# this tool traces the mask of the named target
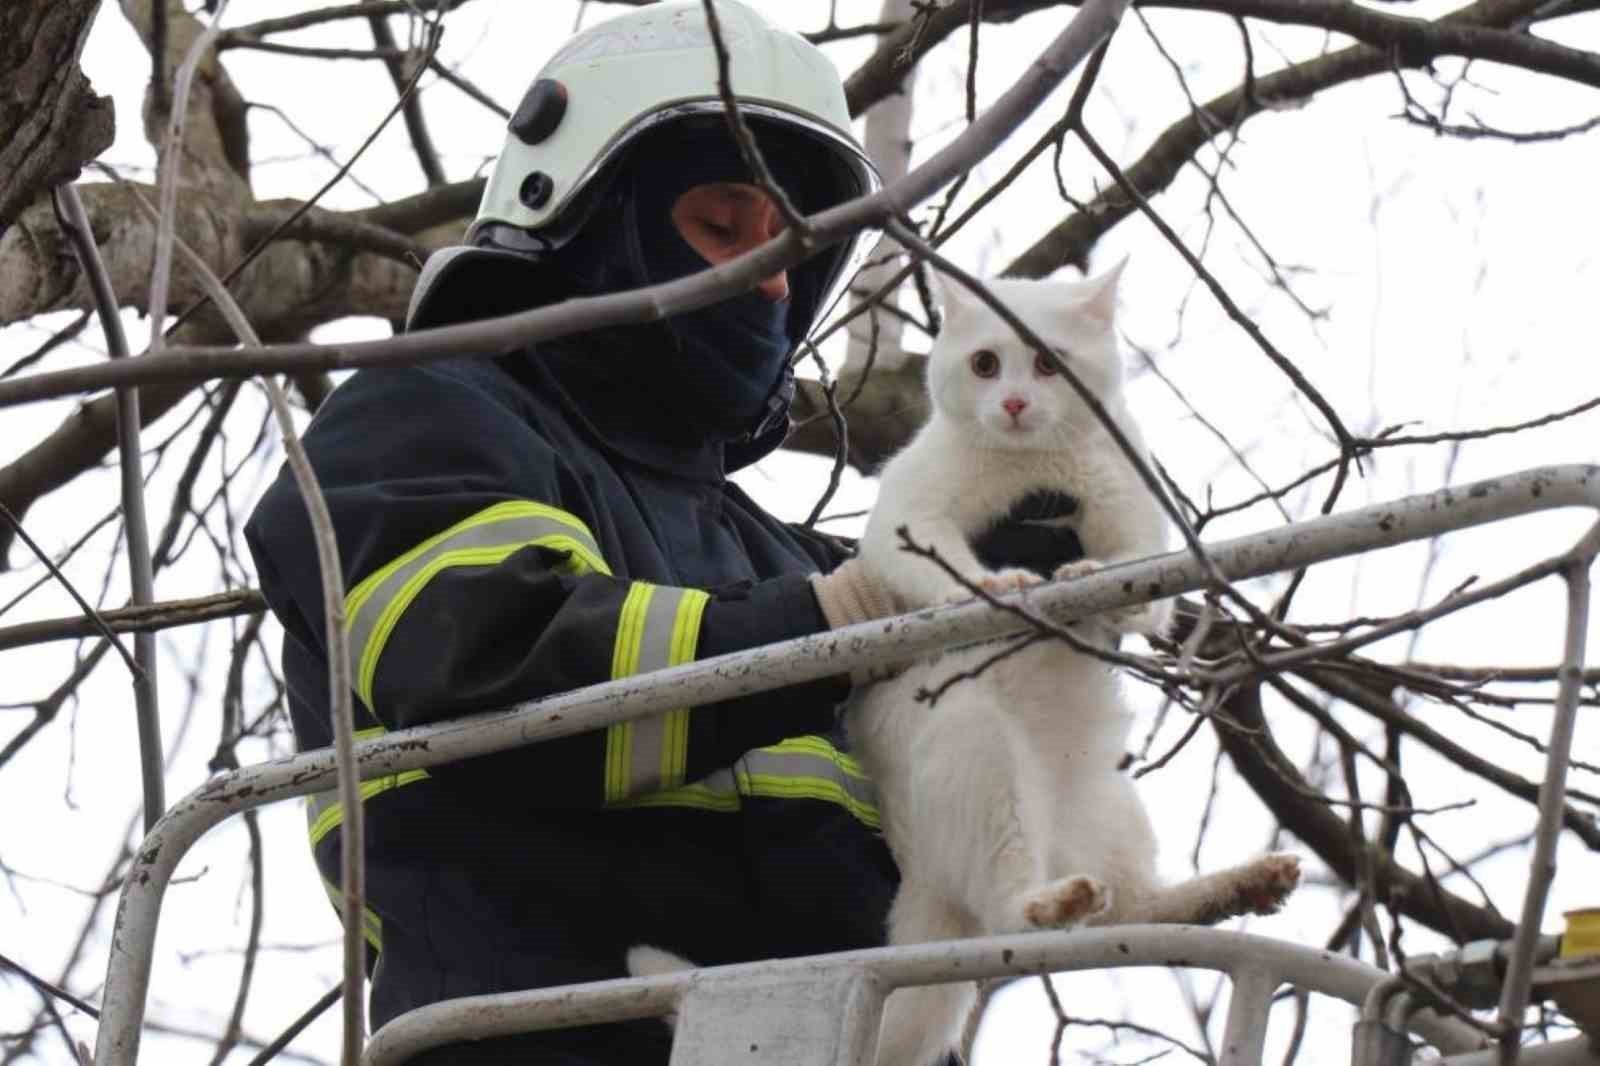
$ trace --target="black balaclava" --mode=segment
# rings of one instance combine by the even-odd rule
[[[825,257],[789,273],[790,297],[776,302],[755,291],[659,322],[624,328],[619,335],[641,343],[631,355],[646,361],[629,369],[613,363],[608,369],[649,387],[659,404],[698,422],[698,430],[715,439],[734,442],[767,432],[785,415],[793,382],[787,359],[815,314],[819,272]],[[581,294],[602,294],[673,280],[704,269],[709,264],[679,235],[670,215],[680,195],[699,184],[750,181],[749,171],[724,129],[654,136],[636,148],[581,232],[552,259]],[[807,210],[805,173],[781,147],[771,150],[762,151],[780,184]]]

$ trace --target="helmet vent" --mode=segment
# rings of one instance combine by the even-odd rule
[[[524,178],[519,187],[519,201],[530,210],[537,210],[548,204],[554,189],[554,180],[543,171],[533,171]]]
[[[551,135],[562,120],[567,107],[567,89],[561,82],[554,79],[543,78],[534,82],[525,95],[509,122],[509,129],[525,144],[531,146],[541,143]]]

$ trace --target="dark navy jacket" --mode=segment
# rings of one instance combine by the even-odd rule
[[[771,518],[723,476],[723,448],[680,426],[639,381],[588,362],[585,350],[556,346],[533,353],[359,372],[331,394],[304,437],[338,534],[360,729],[404,728],[825,629],[805,576],[839,563],[839,545]],[[709,964],[879,945],[896,880],[866,780],[832,733],[846,681],[829,679],[368,783],[368,940],[374,950],[373,1025],[440,998],[623,976],[627,948],[649,942]],[[245,530],[267,600],[286,631],[283,660],[295,730],[302,749],[331,744],[319,586],[307,514],[287,469],[268,490]],[[578,1063],[665,1061],[666,1029],[653,1022],[495,1042],[436,1061]],[[340,809],[329,793],[308,805],[317,863],[332,892],[337,880]]]

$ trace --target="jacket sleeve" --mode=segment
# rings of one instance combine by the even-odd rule
[[[333,392],[304,439],[336,529],[346,584],[345,609],[353,685],[363,716],[391,729],[410,727],[821,630],[825,625],[805,577],[794,575],[715,590],[679,588],[614,577],[591,532],[604,516],[583,513],[586,495],[553,448],[486,386],[427,367],[365,372]],[[731,764],[748,750],[799,734],[826,730],[848,683],[832,678],[536,744],[429,771],[437,776],[536,806],[599,806],[675,787]],[[294,639],[326,656],[313,539],[300,494],[286,469],[264,496],[246,530],[267,600]]]

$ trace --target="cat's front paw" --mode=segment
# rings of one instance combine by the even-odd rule
[[[1023,569],[1008,568],[1003,570],[987,572],[971,583],[989,596],[1000,597],[1039,584],[1042,580],[1036,573]],[[975,598],[974,592],[966,586],[959,585],[947,594],[944,603],[961,603]]]
[[[1023,916],[1028,924],[1036,928],[1059,928],[1079,924],[1108,910],[1112,902],[1111,889],[1098,879],[1083,874],[1053,881],[1030,893],[1023,901]]]
[[[1042,580],[1038,575],[1031,571],[1019,568],[1008,568],[986,574],[975,583],[990,595],[1001,596],[1039,584]]]
[[[1159,601],[1101,610],[1093,618],[1118,634],[1137,633],[1147,635],[1163,635],[1172,623],[1172,600]],[[1052,576],[1054,580],[1071,580],[1084,577],[1104,569],[1106,564],[1096,560],[1081,559],[1058,566]]]

